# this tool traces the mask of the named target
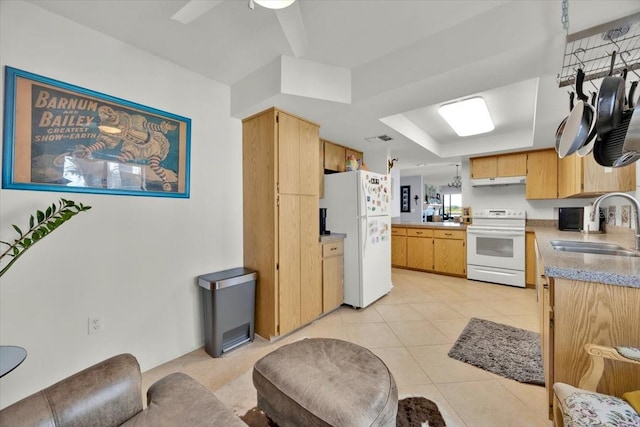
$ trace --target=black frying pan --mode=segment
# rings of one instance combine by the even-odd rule
[[[611,131],[620,124],[625,102],[625,79],[620,76],[612,76],[616,57],[616,52],[614,51],[611,56],[611,63],[609,73],[602,81],[598,97],[596,110],[597,114],[596,125],[598,135],[601,136]]]
[[[587,140],[583,146],[579,148],[576,152],[579,157],[584,157],[588,155],[593,149],[597,136],[596,120],[592,121],[592,127],[589,135],[587,138]],[[591,104],[595,109],[596,96],[597,94],[593,91],[591,99]]]
[[[560,140],[566,124],[567,120],[569,116],[567,115],[561,122],[556,131],[555,138],[555,149],[557,153],[559,149]],[[575,92],[571,92],[570,95],[570,109],[569,111],[573,110],[574,106]]]
[[[622,154],[619,158],[615,160],[612,166],[615,167],[621,167],[626,166],[640,159],[640,104],[637,103],[630,117],[623,143]],[[633,97],[638,81],[633,81],[629,93],[629,101],[630,109],[633,102]]]
[[[559,146],[558,153],[559,158],[563,158],[574,153],[587,142],[592,133],[595,123],[595,108],[589,104],[588,98],[583,92],[582,88],[585,75],[582,69],[578,69],[576,79],[576,92],[579,100],[574,107],[569,116],[562,134]]]
[[[622,117],[619,125],[610,132],[597,138],[593,151],[594,158],[599,165],[607,167],[617,167],[624,166],[635,161],[627,156],[619,162],[623,155],[623,148],[630,122],[634,112],[633,105],[633,99],[637,82],[633,82],[629,91],[628,108],[622,112]]]

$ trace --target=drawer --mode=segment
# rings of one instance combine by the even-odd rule
[[[344,251],[344,241],[338,241],[336,242],[326,243],[322,245],[322,257],[324,258],[333,256],[342,255]]]
[[[400,228],[392,227],[392,235],[401,236],[407,235],[407,229],[405,228]]]
[[[436,238],[453,239],[463,240],[465,236],[465,231],[459,230],[434,230],[434,237]]]
[[[433,237],[434,233],[434,231],[430,229],[429,229],[408,228],[410,229],[405,230],[407,231],[407,236],[420,237]]]

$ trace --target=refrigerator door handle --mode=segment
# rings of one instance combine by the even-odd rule
[[[360,179],[362,190],[362,194],[361,201],[363,202],[364,212],[364,227],[365,229],[363,235],[364,237],[362,245],[364,246],[362,250],[363,256],[366,254],[366,250],[368,237],[368,232],[369,212],[369,208],[367,198],[367,191],[366,180],[362,173],[358,172]]]

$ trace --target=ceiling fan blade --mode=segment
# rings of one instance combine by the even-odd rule
[[[276,15],[295,57],[299,57],[305,54],[308,47],[308,43],[302,17],[299,6],[299,2],[294,2],[293,4],[283,9],[276,10]]]
[[[184,24],[188,24],[224,1],[225,0],[190,0],[170,18]]]

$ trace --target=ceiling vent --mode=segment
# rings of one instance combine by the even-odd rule
[[[378,143],[391,141],[393,138],[385,134],[377,136],[364,138],[367,141],[373,143]]]

